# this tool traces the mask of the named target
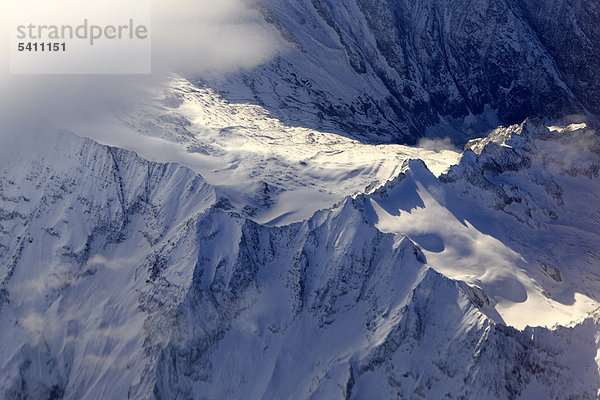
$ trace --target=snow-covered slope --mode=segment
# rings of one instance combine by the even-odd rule
[[[3,147],[0,214],[2,258],[1,387],[5,398],[365,398],[369,397],[482,398],[595,398],[600,387],[596,357],[599,326],[593,310],[599,300],[597,281],[591,277],[597,267],[598,219],[598,144],[598,134],[581,126],[549,130],[533,120],[521,125],[497,130],[487,138],[470,143],[459,164],[438,179],[419,161],[406,162],[397,178],[367,194],[356,195],[299,223],[269,227],[246,218],[231,202],[192,171],[181,166],[146,161],[134,153],[105,146],[66,133],[33,139],[25,152]],[[556,321],[569,327],[521,329],[527,324],[552,326]]]
[[[143,368],[144,316],[140,314],[137,304],[140,290],[138,277],[142,262],[152,263],[151,252],[155,245],[183,235],[193,218],[215,202],[215,193],[199,176],[182,167],[148,162],[127,151],[106,147],[70,134],[38,136],[15,148],[3,142],[0,184],[0,277],[2,296],[0,300],[2,377],[2,398],[61,398],[63,394],[73,398],[123,398],[126,389]],[[127,365],[136,365],[129,374]]]
[[[273,116],[263,107],[255,105],[231,103],[209,87],[197,88],[181,77],[173,76],[161,85],[150,88],[148,95],[112,120],[86,121],[69,129],[107,144],[133,150],[146,158],[162,162],[176,162],[186,165],[201,175],[227,197],[240,212],[258,222],[279,225],[308,219],[316,210],[328,207],[349,195],[363,192],[367,186],[377,186],[397,175],[403,162],[411,158],[423,159],[435,174],[439,175],[457,161],[460,152],[448,142],[432,142],[421,147],[398,145],[371,145],[329,132],[288,125]]]
[[[514,326],[565,324],[598,305],[597,270],[600,259],[600,231],[599,138],[597,132],[582,125],[550,131],[539,122],[529,120],[523,124],[495,130],[486,138],[469,142],[459,164],[437,180],[420,161],[411,162],[407,172],[369,197],[368,204],[376,215],[376,227],[385,232],[403,232],[422,246],[430,263],[447,276],[479,286],[492,298],[497,298],[496,310],[504,322]]]

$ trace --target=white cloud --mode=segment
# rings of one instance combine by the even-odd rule
[[[7,32],[0,32],[0,136],[21,134],[28,129],[38,130],[51,125],[61,128],[67,126],[71,120],[92,116],[96,119],[127,104],[129,99],[139,95],[141,88],[161,80],[169,72],[198,76],[214,73],[223,74],[254,67],[269,60],[278,51],[279,37],[278,33],[265,24],[258,12],[245,6],[242,0],[152,0],[152,26],[153,76],[107,76],[9,75],[8,44]],[[0,3],[0,26],[9,26],[7,0]],[[54,0],[59,5],[61,0]]]
[[[452,140],[448,137],[443,138],[423,138],[419,139],[417,146],[424,149],[439,152],[445,150],[456,151],[460,151],[452,142]]]
[[[244,68],[249,68],[264,62],[274,55],[278,46],[278,36],[260,23],[261,18],[258,12],[246,8],[241,0],[162,0],[155,0],[153,7],[153,69],[159,71],[174,71],[187,73],[226,72]]]

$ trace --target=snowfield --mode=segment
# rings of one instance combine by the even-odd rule
[[[272,225],[279,225],[308,219],[316,210],[328,207],[349,195],[363,192],[367,186],[378,186],[397,175],[404,160],[412,158],[423,159],[437,176],[457,162],[460,152],[451,145],[441,149],[430,149],[400,145],[373,145],[333,133],[286,125],[272,116],[263,107],[246,103],[231,103],[207,86],[199,88],[179,77],[174,76],[163,85],[148,91],[151,100],[121,115],[109,124],[104,120],[98,122],[86,121],[84,125],[72,127],[74,131],[104,143],[130,149],[151,160],[163,162],[177,162],[196,171],[237,206],[244,207],[255,221]]]

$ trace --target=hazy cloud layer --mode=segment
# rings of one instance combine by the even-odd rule
[[[206,73],[225,73],[256,66],[268,60],[277,52],[279,36],[261,21],[261,16],[255,11],[245,7],[243,0],[154,0],[152,10],[152,42],[153,76],[101,76],[9,75],[8,40],[6,29],[0,33],[0,135],[12,135],[22,133],[28,129],[40,130],[51,125],[58,127],[68,126],[70,121],[88,117],[95,118],[125,106],[129,99],[140,95],[141,88],[161,80],[169,72],[199,75]],[[6,27],[8,23],[8,5],[4,0],[0,5],[0,25]]]

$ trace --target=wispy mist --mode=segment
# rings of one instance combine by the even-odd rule
[[[461,150],[454,145],[449,137],[443,138],[422,138],[418,140],[417,146],[428,150],[439,152],[444,150],[457,151],[457,152]]]
[[[29,130],[38,130],[53,126],[57,128],[67,127],[71,121],[98,117],[126,107],[130,100],[140,96],[143,88],[160,82],[167,73],[192,74],[196,76],[211,73],[227,73],[256,66],[270,59],[278,50],[278,35],[267,26],[257,12],[246,7],[242,0],[221,0],[217,2],[205,0],[153,0],[152,15],[152,64],[153,74],[148,76],[36,75],[9,75],[9,42],[5,30],[0,35],[0,135],[13,137]],[[4,1],[0,7],[0,25],[8,26],[8,5]]]

